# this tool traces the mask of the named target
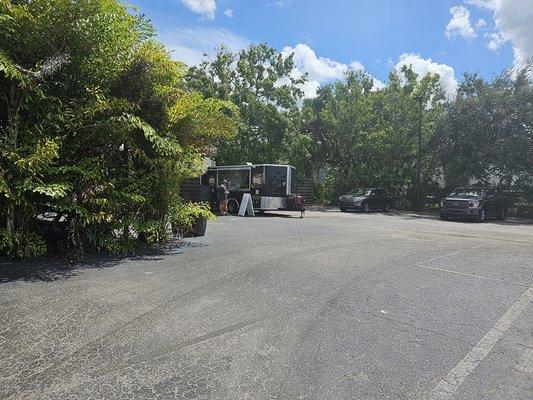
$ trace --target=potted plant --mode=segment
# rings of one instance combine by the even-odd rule
[[[179,204],[173,209],[172,218],[172,229],[173,233],[185,237],[197,237],[206,235],[207,221],[216,219],[215,215],[211,212],[209,205],[205,203],[198,203],[188,202],[190,203]]]

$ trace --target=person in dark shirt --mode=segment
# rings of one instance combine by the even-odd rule
[[[225,179],[222,184],[217,187],[217,195],[219,206],[219,210],[222,216],[223,215],[228,215],[228,194],[229,192],[227,188],[227,182]]]

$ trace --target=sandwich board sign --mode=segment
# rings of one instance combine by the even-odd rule
[[[247,212],[249,216],[255,217],[255,213],[254,211],[252,199],[250,194],[246,192],[243,196],[238,214],[238,215],[244,217]]]

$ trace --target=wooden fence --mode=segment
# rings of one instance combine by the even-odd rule
[[[295,189],[296,193],[297,193],[303,196],[306,203],[308,204],[312,202],[313,198],[314,187],[314,183],[312,178],[302,178],[296,182]]]

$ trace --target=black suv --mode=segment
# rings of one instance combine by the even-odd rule
[[[445,220],[452,218],[457,218],[474,219],[480,222],[484,222],[488,219],[497,219],[502,220],[505,218],[506,206],[506,200],[495,189],[486,187],[471,186],[469,187],[459,187],[442,200],[441,204],[440,219]]]
[[[349,210],[359,210],[363,212],[379,209],[387,212],[391,209],[393,204],[391,196],[386,189],[380,188],[359,188],[361,189],[356,189],[345,195],[339,197],[339,205],[342,212]]]

